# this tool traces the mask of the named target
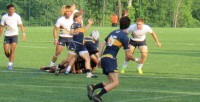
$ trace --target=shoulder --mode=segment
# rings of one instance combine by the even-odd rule
[[[3,20],[4,18],[8,17],[8,14],[4,14],[2,17]]]
[[[15,13],[14,12],[14,17],[21,18],[19,14]]]
[[[137,27],[137,24],[133,24],[129,26],[129,28],[133,28]]]
[[[58,21],[62,21],[64,18],[64,16],[62,16],[58,18]]]
[[[148,25],[146,24],[142,25],[146,28],[152,28]]]

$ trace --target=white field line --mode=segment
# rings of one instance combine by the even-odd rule
[[[200,78],[187,78],[173,77],[165,77],[151,76],[134,76],[120,75],[120,77],[129,78],[141,78],[156,79],[171,79],[186,80],[200,80]],[[50,73],[44,72],[39,70],[39,67],[37,71],[36,69],[34,73],[34,70],[33,72],[25,70],[17,70],[15,69],[14,71],[10,71],[4,70],[5,71],[0,71],[0,73],[23,73],[38,74],[52,74],[54,73]],[[97,75],[99,76],[103,76],[103,77],[106,75]]]
[[[26,48],[33,48],[36,49],[34,48],[41,49],[55,49],[57,47],[48,47],[36,46],[19,46],[17,47]]]
[[[169,91],[161,91],[147,90],[127,90],[117,89],[114,91],[125,92],[141,92],[156,93],[160,93],[171,94],[186,95],[200,95],[200,92],[181,92],[175,91],[177,92]],[[78,86],[74,87],[60,86],[59,87],[55,86],[48,86],[34,85],[21,85],[17,84],[19,85],[13,84],[6,84],[0,83],[0,86],[7,86],[11,87],[9,86],[20,87],[24,87],[22,88],[27,87],[42,88],[52,88],[50,89],[55,88],[70,89],[78,89],[76,88],[86,90],[86,87],[76,87]]]

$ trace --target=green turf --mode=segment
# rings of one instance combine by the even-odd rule
[[[200,49],[199,36],[200,28],[154,28],[154,31],[157,33],[158,37],[162,44],[162,48],[158,48],[151,35],[147,35],[147,42],[149,49],[148,58],[144,66],[144,75],[140,76],[135,72],[137,64],[133,62],[129,62],[126,74],[120,74],[120,83],[119,87],[106,94],[102,97],[105,102],[199,102],[200,100],[200,62]],[[55,47],[53,44],[52,27],[26,27],[27,41],[23,42],[20,35],[15,57],[14,70],[10,72],[6,68],[8,63],[3,51],[3,39],[1,36],[0,57],[0,102],[89,102],[86,93],[86,85],[89,83],[96,83],[106,81],[106,77],[102,73],[100,68],[95,72],[100,77],[96,79],[87,79],[84,74],[78,75],[70,75],[66,76],[62,74],[59,77],[39,70],[39,66],[48,66],[55,51]],[[92,27],[89,32],[97,28],[101,34],[101,42],[108,33],[117,28],[103,27],[105,28],[97,27]],[[124,51],[120,50],[118,57],[119,70],[124,62]],[[57,62],[58,64],[67,54],[67,50],[64,49]],[[139,57],[140,54],[137,50],[135,56]]]

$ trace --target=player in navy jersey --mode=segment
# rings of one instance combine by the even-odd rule
[[[120,20],[120,29],[114,31],[110,33],[100,45],[99,50],[99,55],[101,58],[100,62],[98,63],[101,63],[101,66],[105,75],[107,75],[108,81],[109,82],[103,82],[95,85],[93,84],[89,84],[87,87],[88,93],[88,97],[89,99],[94,101],[95,102],[102,102],[101,96],[106,93],[117,87],[119,84],[118,76],[117,61],[116,57],[119,50],[123,45],[124,48],[126,57],[131,60],[134,61],[135,61],[135,59],[132,55],[129,50],[128,44],[129,40],[127,35],[126,30],[129,27],[130,23],[130,19],[127,17],[122,17]],[[97,94],[93,94],[96,89],[100,89],[99,88],[103,89]],[[105,46],[107,47],[105,49],[104,52],[103,52],[104,45]],[[104,54],[101,56],[101,54],[103,53]]]
[[[87,76],[85,77],[90,78],[94,77],[93,76],[93,74],[91,72],[90,61],[89,54],[83,42],[84,34],[89,28],[92,24],[93,23],[92,19],[90,19],[88,20],[88,24],[84,29],[82,26],[82,14],[80,12],[76,12],[78,13],[75,13],[73,18],[74,22],[71,27],[70,32],[71,35],[73,35],[73,41],[69,46],[69,51],[70,49],[68,56],[69,65],[68,66],[65,73],[68,74],[71,69],[71,67],[74,63],[78,55],[84,59],[85,60],[85,64]],[[59,69],[55,72],[55,73],[59,72],[59,70]]]

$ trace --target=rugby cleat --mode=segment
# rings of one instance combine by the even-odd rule
[[[55,75],[58,76],[60,73],[60,69],[57,64],[55,71]]]
[[[92,100],[94,89],[93,91],[93,86],[94,85],[90,84],[88,85],[87,86],[87,93],[89,100]]]
[[[94,95],[92,99],[93,99],[94,102],[103,102],[101,98],[96,95]]]
[[[12,70],[12,68],[13,70],[12,65],[8,65],[7,69],[10,70]]]
[[[124,74],[125,72],[125,68],[122,68],[120,72],[120,73]]]
[[[64,74],[67,75],[69,74],[69,71],[66,70]]]
[[[142,75],[143,73],[142,69],[137,69],[138,74]]]
[[[90,73],[87,73],[87,76],[85,77],[90,78],[98,78],[98,76]]]

